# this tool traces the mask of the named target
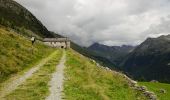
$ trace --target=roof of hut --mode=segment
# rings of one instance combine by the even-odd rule
[[[71,41],[67,38],[44,38],[44,40],[42,41],[47,42],[60,42]]]

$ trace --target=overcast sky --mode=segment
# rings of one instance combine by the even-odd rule
[[[170,0],[15,0],[21,4],[32,12],[49,30],[56,32],[69,37],[75,42],[79,44],[79,45],[88,46],[95,42],[97,42],[108,45],[120,45],[124,44],[131,45],[135,45],[140,43],[148,37],[157,37],[157,36],[170,33]]]

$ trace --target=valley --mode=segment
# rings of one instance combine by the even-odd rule
[[[128,86],[128,83],[123,77],[102,68],[98,68],[96,64],[93,63],[90,59],[83,56],[77,52],[73,50],[67,50],[66,53],[67,57],[66,58],[65,68],[64,73],[65,77],[63,87],[63,98],[65,98],[69,100],[73,100],[78,98],[81,99],[85,98],[88,99],[108,99],[114,98],[116,99],[131,98],[126,100],[132,100],[136,98],[140,98],[144,100],[146,99],[144,95],[140,92],[133,92],[136,90],[134,90]],[[26,75],[29,70],[32,70],[33,66],[31,66],[25,69],[21,70],[20,70],[14,74],[12,74],[3,80],[0,84],[1,88],[0,91],[1,95],[1,99],[8,100],[14,99],[19,100],[23,100],[23,98],[30,100],[41,99],[45,99],[51,93],[49,87],[50,89],[50,87],[49,83],[55,70],[60,70],[56,66],[61,58],[62,54],[62,50],[58,49],[50,48],[51,50],[52,55],[47,58],[49,60],[42,60],[38,61],[33,65],[38,67],[32,72],[27,74],[31,74],[28,77],[23,75],[25,74]],[[10,40],[13,39],[17,40],[17,38],[23,39],[23,42],[29,41],[28,39],[20,35],[18,35],[11,30],[8,34],[6,33],[7,36],[10,36],[11,32],[16,37],[9,38]],[[76,83],[78,87],[73,86],[75,83],[73,82],[77,82]],[[73,89],[77,89],[75,88],[80,88],[77,92]],[[22,76],[27,78],[23,79],[19,82],[20,81]],[[12,84],[15,82],[13,81],[18,81],[17,84]],[[31,41],[27,43],[31,45]],[[76,94],[80,96],[76,96],[73,94]],[[36,65],[40,63],[42,65]],[[13,42],[11,43],[17,43],[15,42],[11,41]],[[107,94],[107,91],[111,91],[109,92]],[[45,58],[48,57],[47,55]],[[5,39],[4,42],[6,41]],[[119,80],[114,80],[117,79]],[[118,88],[119,90],[116,89]],[[52,100],[54,99],[49,99]]]
[[[56,31],[54,33],[44,26],[38,18],[22,5],[13,0],[0,0],[0,100],[169,100],[170,98],[170,35],[162,35],[154,38],[148,37],[142,42],[136,46],[126,45],[118,46],[102,44],[100,40],[98,42],[94,40],[92,44],[88,47],[80,44],[73,39],[79,38],[68,35],[69,37],[64,33]],[[70,47],[68,48],[63,48],[51,47],[43,42],[44,38],[69,38]],[[35,39],[35,43],[32,43],[31,37]],[[93,38],[98,36],[89,35]],[[67,16],[67,20],[72,17]],[[75,34],[73,32],[68,32],[70,34]],[[58,41],[58,43],[66,43],[64,42]],[[51,45],[56,42],[55,40]],[[108,36],[105,37],[107,40]],[[79,24],[81,23],[75,22]]]

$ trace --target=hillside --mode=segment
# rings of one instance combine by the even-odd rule
[[[126,45],[118,46],[107,46],[102,44],[96,43],[95,43],[90,46],[88,48],[89,51],[93,51],[94,52],[100,56],[105,58],[108,59],[117,66],[119,66],[119,65],[122,61],[126,55],[133,51],[133,49],[136,47]]]
[[[82,47],[78,45],[73,42],[71,44],[71,48],[83,55],[92,59],[93,59],[99,63],[104,66],[106,66],[112,69],[117,69],[114,63],[112,62],[108,59],[104,57],[103,57],[99,54],[93,51],[92,51],[85,47]]]
[[[21,100],[26,99],[33,100],[38,99],[42,99],[46,98],[49,94],[49,86],[48,84],[52,76],[55,71],[56,64],[58,63],[62,53],[59,50],[51,56],[51,59],[34,72],[32,76],[31,76],[22,83],[22,85],[18,85],[14,90],[9,91],[8,89],[3,91],[2,90],[11,86],[3,86],[10,84],[12,85],[11,81],[15,81],[18,77],[22,77],[22,75],[36,65],[43,62],[42,59],[50,55],[55,50],[43,45],[41,42],[37,41],[33,48],[29,39],[15,32],[14,30],[7,28],[1,26],[0,30],[1,52],[0,60],[1,62],[1,75],[0,90],[1,96],[5,92],[10,93],[4,97],[8,100],[14,99]],[[104,69],[105,68],[100,68],[92,61],[72,50],[67,50],[67,56],[65,74],[66,79],[64,83],[64,87],[65,98],[68,98],[68,100],[75,100],[76,98],[89,100],[88,99],[116,99],[118,100],[128,98],[127,100],[136,100],[134,99],[139,98],[143,100],[147,99],[142,95],[142,93],[137,91],[133,89],[128,85],[128,81],[121,76]],[[78,87],[73,86],[76,81]],[[78,91],[74,90],[79,87]],[[75,97],[74,93],[77,94]],[[33,54],[31,53],[33,49]],[[35,90],[36,87],[36,92]]]
[[[141,92],[134,90],[133,89],[129,87],[128,81],[120,75],[115,72],[110,71],[98,66],[97,68],[96,64],[92,61],[91,61],[87,58],[72,50],[69,50],[67,53],[67,57],[65,73],[66,79],[64,86],[64,88],[65,98],[68,100],[134,100],[138,99],[143,100],[147,99],[141,94]]]
[[[48,47],[39,42],[38,40],[34,46],[31,45],[31,41],[27,38],[17,33],[12,29],[1,26],[0,31],[0,35],[1,47],[0,54],[1,73],[0,92],[0,99],[3,93],[10,93],[3,98],[9,100],[13,99],[20,100],[26,99],[30,100],[41,99],[45,99],[50,93],[49,88],[51,87],[47,84],[49,83],[53,73],[55,72],[56,67],[62,54],[60,50],[56,50]],[[83,99],[89,100],[90,99],[98,100],[99,99],[103,99],[107,100],[114,99],[118,100],[123,99],[132,100],[136,100],[136,98],[140,98],[140,100],[144,100],[146,99],[142,93],[131,88],[128,82],[124,77],[103,68],[98,67],[93,61],[87,58],[72,50],[65,51],[67,54],[65,74],[64,89],[65,96],[68,100]],[[21,83],[16,86],[12,91],[7,90],[2,90],[10,87],[14,87],[12,81],[19,81],[22,76],[28,71],[32,69],[36,65],[43,62],[45,64],[40,64],[41,66],[27,79]],[[45,63],[42,59],[47,57],[51,55],[49,60]],[[78,85],[74,86],[75,82]],[[35,90],[36,87],[36,92]]]
[[[65,78],[64,79],[62,98],[66,99],[67,100],[137,100],[135,99],[143,100],[147,100],[147,99],[142,93],[142,92],[136,90],[130,87],[128,81],[122,76],[114,72],[107,70],[106,69],[101,67],[97,67],[95,63],[89,59],[72,50],[68,50],[67,52],[66,50],[66,60],[64,73]],[[62,53],[58,51],[58,53],[54,55],[52,59],[38,70],[38,71],[32,74],[34,75],[27,80],[15,90],[10,93],[10,94],[5,96],[5,99],[9,100],[14,99],[21,100],[25,99],[30,100],[44,99],[50,95],[50,85],[48,85],[50,81],[50,78],[52,78],[52,73],[55,73],[55,69],[60,71],[59,67],[55,68],[56,65],[59,61],[59,57],[61,60],[61,55]],[[54,84],[52,85],[56,85],[58,84]],[[35,90],[36,87],[36,92]]]
[[[54,51],[53,49],[46,46],[41,43],[42,42],[37,41],[34,46],[32,46],[31,41],[27,38],[26,38],[21,35],[20,35],[13,30],[9,28],[7,28],[0,26],[0,62],[0,82],[4,81],[5,80],[12,75],[25,69],[29,68],[39,61],[41,59],[45,57],[51,53],[53,51]]]
[[[32,14],[25,8],[16,2],[12,0],[0,0],[0,24],[14,29],[21,32],[23,34],[29,36],[33,35],[37,36],[37,35],[41,37],[53,37],[56,35],[48,31],[46,27]]]
[[[135,79],[144,80],[149,80],[147,81],[153,80],[157,80],[161,82],[170,82],[170,65],[169,67],[170,59],[170,35],[166,35],[168,36],[161,36],[157,38],[149,38],[140,45],[131,53],[125,59],[122,63],[121,65],[124,70],[132,75]]]
[[[71,48],[68,50],[52,48],[43,44],[42,39],[48,37],[64,37],[62,36],[50,31],[30,12],[25,8],[23,6],[12,0],[0,0],[0,100],[56,100],[59,98],[69,100],[148,100],[152,95],[154,99],[156,96],[153,92],[157,94],[160,100],[163,100],[169,97],[169,85],[161,83],[154,84],[147,82],[137,82],[132,80],[122,73],[116,71],[117,69],[115,66],[120,64],[122,69],[130,75],[139,80],[151,80],[155,79],[161,82],[170,82],[170,71],[169,67],[170,63],[169,59],[170,57],[170,35],[157,38],[149,38],[135,49],[131,46],[113,46],[111,47],[99,44],[94,44],[88,48],[82,47],[71,41]],[[35,36],[37,39],[33,46],[30,40],[30,36]],[[166,94],[159,94],[159,89],[166,89]],[[149,88],[144,91],[139,89],[144,85]]]

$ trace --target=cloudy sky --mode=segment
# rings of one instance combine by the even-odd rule
[[[148,37],[156,37],[161,35],[170,33],[170,0],[14,0],[21,4],[32,12],[49,30],[56,32],[69,37],[75,42],[79,44],[84,46],[88,46],[95,42],[97,42],[108,45],[120,45],[124,44],[131,45],[135,45],[140,43]]]

